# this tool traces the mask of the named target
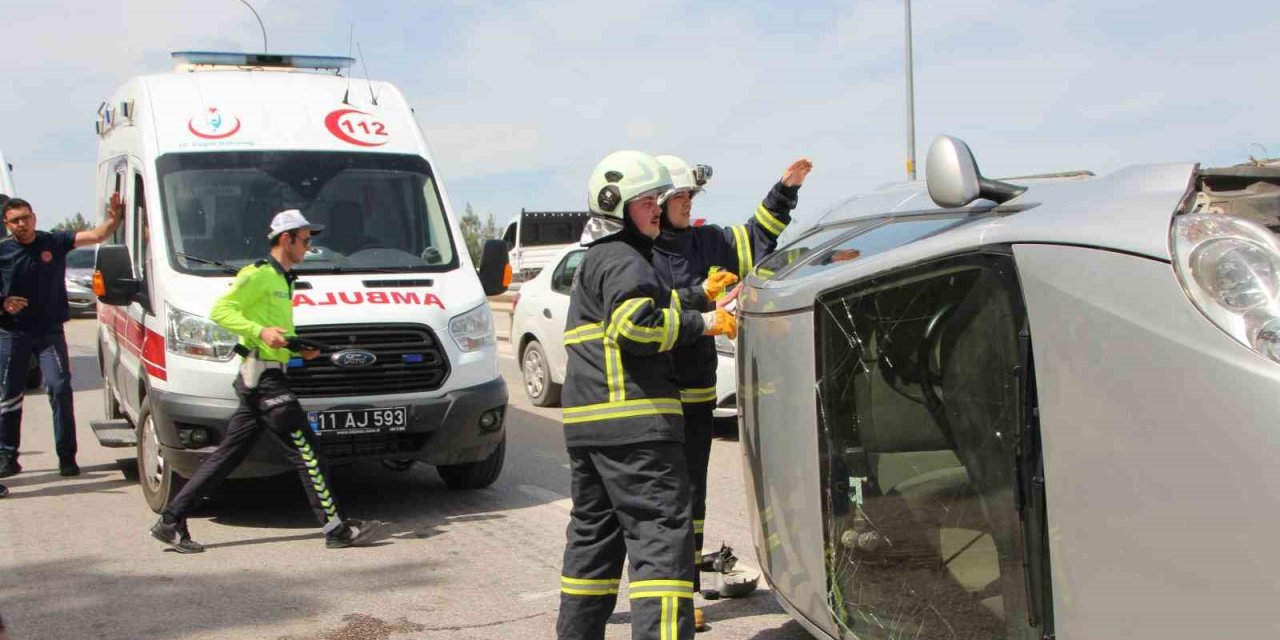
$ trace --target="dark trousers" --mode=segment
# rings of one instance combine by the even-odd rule
[[[279,369],[269,369],[262,374],[256,389],[248,389],[238,375],[234,385],[240,404],[230,421],[226,434],[216,450],[200,467],[180,492],[165,508],[165,513],[182,521],[201,499],[208,496],[241,464],[252,449],[260,434],[266,432],[279,442],[283,451],[298,472],[312,509],[327,533],[341,523],[336,503],[325,480],[306,414],[290,389],[286,378]]]
[[[707,481],[714,423],[714,403],[683,403],[683,410],[685,421],[685,437],[684,448],[690,476],[692,525],[694,534],[694,563],[696,564],[700,558],[704,541],[704,526],[706,514]],[[700,575],[695,569],[694,574],[695,590],[701,590]]]
[[[674,442],[649,442],[611,447],[570,447],[573,504],[564,555],[557,637],[561,640],[603,640],[606,624],[615,607],[624,560],[629,557],[632,639],[672,640],[693,638],[693,566],[689,561],[694,551],[690,514],[689,483],[682,444]]]
[[[61,460],[73,460],[78,450],[74,414],[70,364],[65,336],[61,327],[51,332],[0,331],[0,368],[3,378],[0,385],[3,389],[3,398],[0,402],[0,456],[6,456],[16,460],[19,455],[22,414],[29,360],[33,354],[37,357],[52,410],[56,453]]]

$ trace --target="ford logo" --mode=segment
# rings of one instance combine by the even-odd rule
[[[378,357],[370,351],[358,349],[350,349],[334,353],[330,358],[331,362],[338,367],[351,368],[365,367],[374,364]]]

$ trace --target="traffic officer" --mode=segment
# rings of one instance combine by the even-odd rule
[[[672,187],[669,172],[650,155],[635,151],[619,151],[606,156],[593,170],[587,187],[591,215],[582,239],[589,248],[574,276],[564,338],[568,361],[562,396],[565,435],[571,469],[573,505],[564,556],[557,638],[601,640],[617,599],[624,559],[629,556],[632,638],[672,640],[692,637],[693,548],[688,477],[683,448],[683,417],[668,351],[705,335],[717,335],[735,330],[734,317],[722,310],[701,313],[672,308],[673,290],[661,284],[649,260],[653,243],[660,230],[658,197]],[[722,292],[723,279],[681,296],[715,296]]]
[[[776,248],[778,237],[790,221],[790,214],[797,204],[798,191],[813,165],[805,158],[793,161],[744,225],[725,228],[714,225],[691,226],[692,201],[711,177],[711,167],[704,165],[691,166],[679,157],[664,154],[655,158],[671,173],[673,185],[660,199],[662,210],[662,232],[652,254],[652,261],[665,285],[678,290],[707,280],[709,274],[726,271],[744,279],[757,262]],[[716,395],[717,358],[714,338],[702,337],[674,349],[673,356],[685,422],[685,450],[692,486],[692,514],[695,542],[695,563],[701,554],[706,508],[706,489]],[[695,570],[695,588],[701,587]]]
[[[312,508],[322,526],[327,548],[353,547],[368,541],[380,523],[341,518],[325,478],[306,413],[289,387],[285,371],[292,350],[309,360],[319,356],[319,350],[299,345],[294,334],[292,295],[295,277],[291,268],[304,259],[313,235],[321,232],[324,226],[309,223],[299,210],[291,209],[278,213],[269,224],[270,257],[240,270],[230,290],[216,302],[209,317],[240,338],[237,352],[243,359],[234,386],[239,402],[222,442],[163,511],[160,520],[150,529],[152,536],[182,553],[199,553],[205,548],[190,537],[185,518],[200,500],[215,490],[248,455],[262,431],[272,434],[298,472]]]

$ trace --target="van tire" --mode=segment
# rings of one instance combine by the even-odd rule
[[[541,407],[554,406],[560,402],[561,385],[552,381],[551,374],[545,351],[537,340],[530,340],[523,349],[520,359],[521,372],[524,389],[532,404]]]
[[[482,460],[474,462],[452,465],[437,465],[437,472],[448,488],[455,490],[468,490],[481,489],[489,486],[495,482],[501,473],[504,461],[506,440],[504,435],[499,444],[491,454]]]
[[[144,499],[153,512],[160,513],[168,503],[181,489],[186,481],[168,467],[163,460],[148,401],[144,399],[139,418],[137,454],[137,464],[139,481]]]

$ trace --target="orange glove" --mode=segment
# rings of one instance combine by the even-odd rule
[[[723,295],[726,290],[738,282],[738,276],[730,272],[721,270],[713,270],[702,284],[703,288],[708,300],[714,301]]]
[[[705,323],[704,336],[711,336],[726,335],[731,339],[736,339],[737,329],[736,317],[722,308],[717,308],[716,310],[702,314]]]

